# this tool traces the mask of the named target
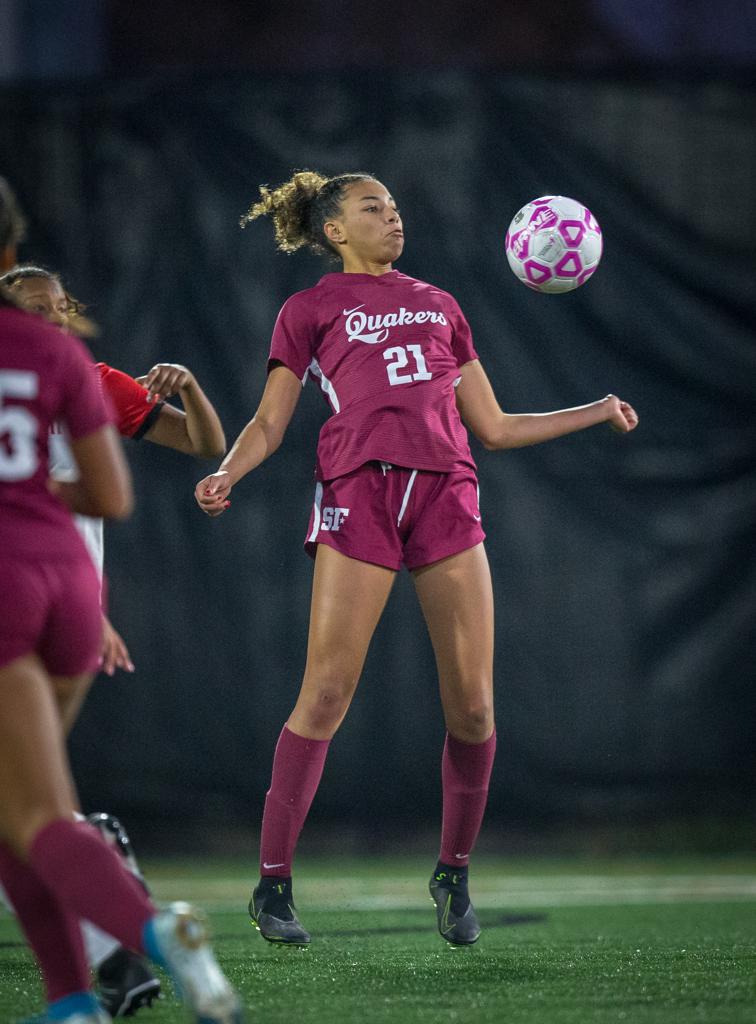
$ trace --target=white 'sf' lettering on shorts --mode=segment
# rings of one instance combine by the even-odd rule
[[[474,546],[484,540],[478,497],[478,481],[473,468],[466,468],[447,473],[427,471],[395,466],[382,462],[372,461],[341,477],[317,483],[305,545],[306,552],[314,557],[318,544],[327,544],[349,557],[398,570],[405,565],[409,570],[428,565]]]

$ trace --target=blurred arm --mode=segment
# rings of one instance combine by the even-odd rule
[[[126,518],[133,509],[133,494],[130,474],[117,433],[112,426],[108,425],[69,443],[79,470],[79,480],[71,483],[51,483],[51,489],[61,497],[73,511],[85,516],[121,519]]]

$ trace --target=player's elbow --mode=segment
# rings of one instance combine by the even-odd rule
[[[501,446],[496,437],[491,434],[482,434],[478,435],[478,439],[486,450],[491,451],[498,450]]]
[[[193,454],[199,458],[212,459],[223,457],[227,451],[225,436],[220,439],[216,439],[199,445],[194,446]]]
[[[481,424],[475,432],[478,439],[487,451],[495,451],[517,447],[516,430],[516,417],[502,412],[499,416],[490,419]]]
[[[123,520],[127,518],[132,514],[134,507],[134,502],[133,495],[129,493],[128,495],[124,495],[119,501],[113,502],[107,510],[102,515],[101,517],[116,520]]]
[[[504,433],[500,425],[492,423],[480,426],[475,432],[475,435],[486,450],[491,451],[495,451],[507,446]]]
[[[134,506],[134,496],[130,476],[119,474],[119,478],[113,481],[107,492],[99,494],[98,499],[101,509],[99,515],[103,518],[118,520],[126,519],[132,513]]]

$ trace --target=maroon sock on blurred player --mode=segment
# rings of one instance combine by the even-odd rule
[[[450,866],[466,866],[479,832],[487,800],[489,784],[496,746],[496,731],[481,744],[464,743],[447,733],[442,760],[443,817],[441,847],[439,861]]]
[[[266,796],[262,827],[260,858],[260,872],[262,876],[278,876],[287,877],[291,875],[291,863],[298,838],[321,778],[330,740],[314,740],[299,736],[284,726],[277,744],[273,764],[271,784]]]
[[[84,948],[79,918],[63,909],[54,896],[30,867],[24,863],[4,844],[0,842],[0,880],[38,962],[43,978],[47,1001],[51,1002],[90,988],[90,973]]]
[[[143,952],[142,935],[145,923],[157,913],[138,881],[127,870],[118,854],[104,842],[100,834],[89,823],[57,820],[42,828],[34,838],[29,853],[29,863],[34,871],[57,897],[66,910],[93,923],[126,947],[138,952]]]

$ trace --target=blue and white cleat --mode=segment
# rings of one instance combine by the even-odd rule
[[[188,903],[176,902],[164,911],[159,912],[153,920],[151,930],[156,952],[175,983],[177,993],[194,1015],[195,1024],[244,1024],[239,998],[222,972],[209,945],[207,925],[203,916]]]
[[[54,1020],[45,1013],[39,1014],[20,1022],[20,1024],[112,1024],[112,1017],[104,1010],[102,1009],[91,1013],[77,1012],[68,1016]]]

